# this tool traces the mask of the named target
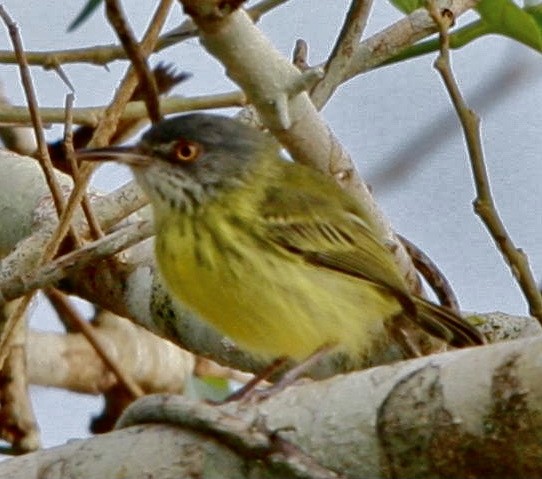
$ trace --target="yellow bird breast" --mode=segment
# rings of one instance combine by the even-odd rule
[[[263,358],[286,356],[301,361],[322,346],[333,344],[349,354],[367,354],[375,343],[382,339],[385,333],[383,320],[401,312],[400,304],[388,292],[360,279],[338,272],[306,263],[298,257],[271,247],[263,249],[253,237],[210,207],[204,217],[176,216],[177,221],[158,224],[155,248],[159,269],[172,296],[181,302],[247,351]]]

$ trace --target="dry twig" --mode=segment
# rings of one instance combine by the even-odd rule
[[[131,396],[134,399],[143,396],[144,392],[141,388],[115,359],[111,357],[106,347],[102,344],[101,339],[95,332],[93,328],[81,317],[78,311],[74,308],[65,294],[54,288],[47,288],[45,291],[49,299],[56,309],[76,331],[80,331],[93,348],[110,371],[114,374],[118,381]]]
[[[66,116],[64,132],[64,140],[63,145],[66,157],[70,166],[72,176],[75,184],[79,182],[79,169],[75,157],[73,143],[73,134],[72,130],[73,118],[72,114],[74,97],[73,94],[68,94],[66,100]],[[85,193],[82,199],[82,207],[93,239],[97,239],[104,236],[98,220],[92,210],[92,207],[89,199],[86,193]]]
[[[239,107],[245,106],[246,100],[244,93],[239,90],[218,94],[197,96],[189,98],[174,96],[160,99],[160,109],[165,114],[170,114],[193,110],[201,110],[218,108]],[[96,127],[106,114],[107,107],[100,106],[96,107],[85,107],[73,108],[73,120],[74,124]],[[1,105],[0,114],[0,123],[3,124],[27,126],[30,121],[30,116],[27,108],[22,106]],[[147,111],[143,101],[135,101],[127,104],[125,109],[119,116],[119,120],[137,120],[147,117]],[[39,111],[43,121],[50,123],[65,123],[65,108],[41,107]]]
[[[332,95],[335,90],[342,82],[364,30],[372,5],[372,0],[352,0],[351,4],[340,33],[325,66],[325,75],[317,84],[311,92],[311,99],[319,111],[322,108]]]
[[[456,296],[450,284],[434,262],[420,249],[405,237],[397,235],[411,257],[416,268],[427,282],[436,294],[439,300],[440,304],[460,313],[460,307]]]
[[[129,58],[138,78],[138,81],[144,93],[144,99],[149,117],[153,123],[159,122],[161,117],[159,108],[158,91],[154,77],[149,68],[146,60],[146,56],[140,48],[134,34],[127,21],[118,0],[105,0],[107,18],[114,29]],[[163,4],[165,9],[169,10],[174,0],[166,0]]]
[[[440,53],[435,63],[435,68],[439,71],[461,123],[467,146],[476,189],[477,196],[473,203],[475,212],[479,215],[506,261],[510,266],[512,273],[518,282],[528,302],[530,312],[542,325],[542,297],[530,268],[527,257],[523,251],[515,246],[507,230],[498,213],[492,196],[490,184],[485,164],[480,131],[480,120],[476,113],[468,107],[463,97],[453,74],[450,63],[448,30],[454,20],[453,12],[447,9],[439,10],[434,0],[428,3],[428,11],[438,26],[440,37]]]
[[[343,79],[345,81],[379,66],[419,40],[433,34],[437,31],[437,26],[425,8],[419,8],[385,29],[361,42],[355,50],[348,68]],[[438,0],[439,4],[453,12],[455,19],[476,5],[477,0]]]
[[[43,126],[39,111],[37,100],[24,50],[17,26],[3,7],[4,6],[0,5],[0,16],[6,25],[10,35],[19,67],[21,79],[28,104],[28,107],[38,145],[38,158],[54,201],[55,206],[59,217],[64,207],[64,199],[60,187],[56,181],[53,171],[53,166],[48,153],[47,144],[43,130]]]
[[[82,247],[45,264],[35,270],[31,276],[21,277],[14,277],[3,282],[0,286],[0,291],[3,301],[12,300],[37,289],[47,287],[69,275],[74,271],[87,265],[109,257],[129,247],[134,245],[151,236],[152,232],[152,225],[146,221],[142,221],[118,230],[109,235],[87,244]]]

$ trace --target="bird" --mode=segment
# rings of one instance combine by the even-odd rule
[[[389,342],[389,324],[399,317],[406,317],[430,334],[456,347],[484,345],[484,337],[477,329],[454,312],[411,292],[387,244],[364,207],[331,178],[314,169],[285,158],[279,143],[269,134],[225,116],[203,113],[192,113],[165,118],[150,127],[134,145],[84,150],[77,155],[84,160],[112,160],[129,165],[136,179],[148,196],[153,211],[155,234],[155,256],[159,272],[171,297],[194,312],[201,319],[232,340],[242,349],[261,359],[285,358],[301,361],[327,346],[353,357],[371,356]]]

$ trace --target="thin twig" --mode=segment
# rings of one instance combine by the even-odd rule
[[[161,111],[165,114],[170,114],[193,110],[200,110],[220,108],[241,107],[246,105],[246,97],[240,90],[220,94],[196,96],[189,98],[177,96],[171,96],[160,100]],[[27,126],[30,122],[28,107],[21,106],[2,105],[0,109],[0,124],[8,126]],[[96,127],[105,113],[107,107],[82,107],[73,109],[73,120],[74,124]],[[148,115],[143,101],[135,101],[128,104],[119,119],[124,120],[135,120],[144,118]],[[42,118],[46,123],[65,123],[65,108],[42,108],[39,111]]]
[[[148,66],[145,56],[139,46],[134,34],[127,21],[120,5],[117,0],[105,0],[107,18],[114,29],[130,60],[137,74],[139,83],[144,93],[144,99],[147,109],[149,117],[153,123],[158,122],[161,118],[159,107],[157,84]],[[169,5],[166,7],[169,9],[173,0],[169,0]]]
[[[71,168],[71,173],[75,183],[79,182],[79,169],[75,157],[73,143],[73,130],[72,132],[73,117],[72,113],[73,107],[74,95],[70,93],[66,98],[66,117],[64,135],[64,143],[65,153]],[[97,239],[104,236],[98,220],[94,214],[88,197],[85,193],[82,199],[82,207],[93,239]]]
[[[13,45],[15,54],[19,67],[21,79],[30,112],[31,119],[38,145],[38,151],[39,163],[43,170],[47,183],[52,195],[55,207],[59,217],[64,207],[64,199],[59,185],[56,180],[52,163],[49,156],[41,119],[39,112],[37,100],[24,50],[17,26],[3,7],[4,6],[0,5],[0,16],[8,29]]]
[[[133,67],[130,67],[116,92],[113,100],[106,110],[98,125],[88,146],[94,147],[107,146],[116,129],[120,117],[131,97],[138,82],[137,76]],[[152,52],[164,23],[167,17],[172,0],[161,0],[149,24],[140,46],[142,54],[146,57]],[[92,172],[94,166],[90,165],[86,167]]]
[[[353,55],[352,60],[343,78],[344,82],[358,75],[380,66],[388,60],[415,43],[420,40],[434,34],[437,30],[434,20],[430,16],[425,8],[419,8],[392,25],[359,43]],[[475,6],[478,0],[439,0],[439,4],[444,5],[453,12],[456,18],[463,13]]]
[[[98,66],[106,65],[116,60],[123,60],[127,58],[125,50],[119,45],[110,44],[90,47],[45,51],[28,51],[26,52],[29,65],[40,66],[46,70],[55,69],[59,65],[63,65],[77,63],[86,63]],[[14,52],[10,50],[0,50],[0,64],[15,64],[17,61]]]
[[[372,0],[352,0],[352,1],[340,33],[325,66],[325,75],[313,89],[311,93],[311,98],[316,107],[320,110],[330,98],[335,90],[342,82],[346,72],[351,62],[352,56],[357,46],[365,28],[366,24],[372,5]]]
[[[458,313],[460,312],[459,304],[456,296],[449,282],[433,261],[420,249],[414,244],[406,238],[398,234],[397,236],[404,246],[412,259],[417,271],[421,274],[438,297],[440,304],[449,308]]]
[[[85,245],[78,249],[40,266],[30,275],[23,277],[15,277],[0,283],[1,296],[5,302],[11,300],[33,291],[50,285],[70,275],[73,271],[81,268],[89,264],[111,256],[144,240],[152,235],[152,225],[147,221],[142,221],[118,230],[111,234]]]
[[[66,85],[70,90],[73,94],[75,91],[75,89],[73,85],[68,76],[60,64],[56,64],[53,68],[54,70],[60,78]]]
[[[75,63],[85,63],[102,66],[117,60],[124,60],[128,58],[126,51],[122,46],[111,44],[81,48],[46,51],[26,51],[28,65],[41,66],[45,69],[57,69],[59,65]],[[154,52],[155,53],[181,42],[197,36],[198,30],[190,19],[180,27],[164,34],[158,40]],[[265,14],[289,0],[263,0],[246,10],[255,23]],[[16,64],[17,60],[13,51],[7,50],[0,50],[0,64]],[[182,34],[177,32],[182,29]]]
[[[55,308],[75,330],[80,331],[94,349],[106,366],[116,377],[118,381],[129,393],[133,399],[143,396],[144,392],[141,388],[113,357],[111,357],[107,349],[102,343],[101,339],[96,333],[94,329],[84,320],[63,293],[54,288],[46,288],[45,293]]]
[[[450,65],[449,42],[448,30],[454,19],[451,10],[439,10],[433,0],[428,3],[428,11],[438,26],[440,37],[440,53],[435,63],[435,68],[439,71],[460,120],[468,149],[477,195],[473,203],[475,212],[479,215],[512,271],[529,304],[530,314],[536,318],[542,325],[542,296],[531,271],[527,257],[523,251],[515,246],[504,225],[497,211],[492,195],[483,153],[480,131],[480,121],[475,112],[468,107],[457,84]]]

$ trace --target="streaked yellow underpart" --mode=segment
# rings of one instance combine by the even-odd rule
[[[369,353],[372,345],[384,336],[384,319],[400,313],[402,307],[391,294],[369,282],[329,269],[305,263],[299,256],[279,249],[271,244],[266,245],[246,228],[239,228],[238,222],[255,216],[243,212],[244,205],[234,205],[229,216],[215,203],[210,202],[197,213],[197,218],[189,215],[156,214],[157,224],[156,255],[162,275],[172,295],[242,347],[260,357],[288,356],[298,360],[307,357],[323,345],[336,344],[350,354]]]

